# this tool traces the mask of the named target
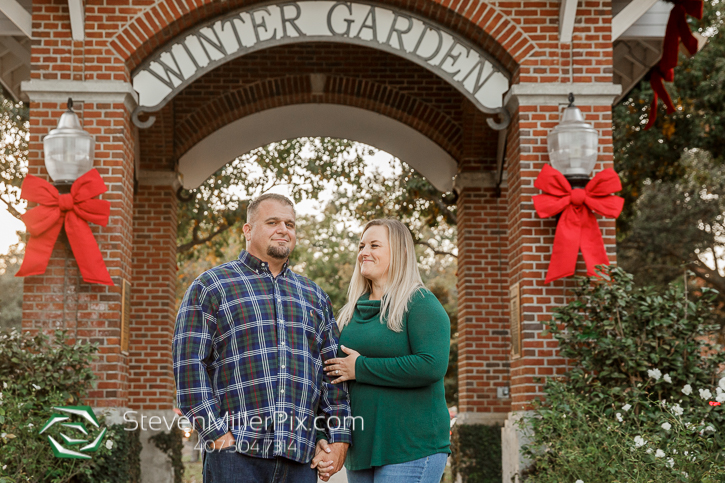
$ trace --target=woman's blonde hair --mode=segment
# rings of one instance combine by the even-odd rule
[[[387,324],[390,329],[396,332],[401,332],[403,327],[403,316],[407,309],[409,301],[416,291],[424,287],[418,268],[413,238],[407,227],[398,220],[388,219],[375,219],[370,221],[365,225],[361,238],[370,227],[377,226],[383,226],[387,228],[390,251],[390,260],[387,283],[382,297],[380,317],[383,324],[387,314]],[[372,283],[361,274],[359,261],[357,261],[348,291],[347,303],[341,310],[337,320],[341,331],[351,320],[358,300],[363,294],[372,292]]]

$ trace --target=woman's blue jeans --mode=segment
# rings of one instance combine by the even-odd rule
[[[439,453],[433,455],[421,458],[416,460],[403,463],[386,465],[365,470],[347,471],[348,483],[440,483],[446,465],[448,453]]]
[[[299,463],[282,457],[267,459],[251,457],[236,451],[234,445],[223,449],[205,452],[203,467],[203,483],[317,483],[317,473],[315,469],[310,468],[310,464]]]

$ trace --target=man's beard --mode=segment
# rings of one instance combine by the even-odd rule
[[[285,260],[288,258],[291,251],[289,247],[285,247],[275,246],[270,245],[267,249],[267,255],[273,258],[281,260]]]

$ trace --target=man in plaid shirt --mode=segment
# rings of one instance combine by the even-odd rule
[[[325,450],[334,463],[333,473],[341,469],[351,439],[349,398],[346,384],[332,384],[322,370],[325,360],[336,357],[339,334],[329,298],[314,282],[291,271],[288,266],[288,258],[296,243],[294,205],[282,195],[266,194],[250,203],[243,229],[247,244],[238,259],[213,268],[199,276],[187,290],[178,313],[172,347],[178,406],[194,425],[204,446],[204,482],[315,482],[318,474],[309,464],[316,452]]]

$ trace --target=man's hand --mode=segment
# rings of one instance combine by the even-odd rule
[[[330,444],[325,440],[320,440],[317,445],[316,454],[311,464],[311,468],[317,468],[319,477],[324,481],[328,481],[330,477],[341,470],[344,463],[349,443],[334,443]]]
[[[212,448],[215,450],[219,450],[227,447],[235,445],[235,439],[230,430],[225,435],[214,441]]]

